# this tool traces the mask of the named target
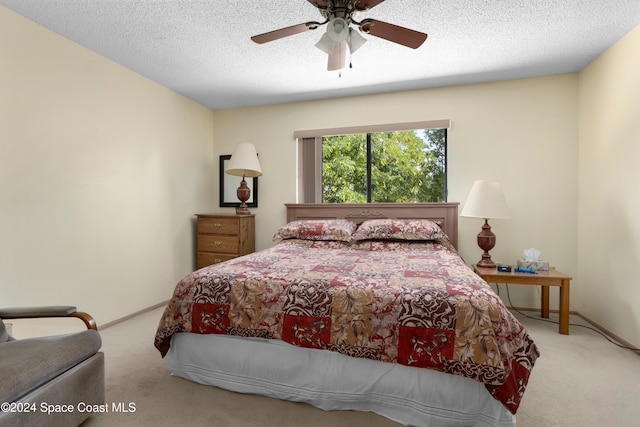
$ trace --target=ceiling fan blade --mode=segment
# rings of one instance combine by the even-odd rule
[[[355,2],[354,6],[357,11],[365,11],[371,9],[386,0],[359,0]],[[313,0],[308,0],[311,1]]]
[[[288,27],[283,28],[265,33],[257,35],[251,37],[251,40],[259,44],[265,43],[282,38],[297,34],[311,30],[316,29],[322,23],[314,22],[308,22],[299,24]]]
[[[328,56],[328,63],[327,70],[332,71],[341,69],[345,68],[346,58],[347,43],[344,41],[334,43],[333,49],[332,53]]]
[[[374,36],[415,49],[421,46],[427,38],[427,34],[385,22],[373,19],[365,19],[360,24],[361,31]]]

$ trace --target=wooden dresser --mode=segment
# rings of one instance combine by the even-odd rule
[[[250,215],[197,214],[197,269],[254,252],[255,248],[255,215]]]

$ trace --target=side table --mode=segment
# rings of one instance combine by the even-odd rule
[[[501,272],[494,268],[483,268],[474,266],[474,271],[486,281],[492,283],[498,283],[524,285],[532,285],[541,286],[542,291],[541,300],[541,317],[545,318],[549,318],[549,286],[559,286],[559,333],[569,335],[569,316],[570,282],[573,278],[552,268],[547,271],[538,271],[537,274],[513,272]]]

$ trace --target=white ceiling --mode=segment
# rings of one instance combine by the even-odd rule
[[[0,4],[116,62],[213,109],[222,109],[441,86],[465,84],[577,72],[640,23],[640,0],[387,0],[369,11],[356,16],[357,21],[368,17],[428,33],[430,38],[416,51],[366,34],[368,42],[352,56],[353,68],[337,72],[326,72],[327,55],[315,47],[326,27],[260,45],[251,41],[250,36],[309,21],[322,21],[320,13],[306,0],[0,0]]]

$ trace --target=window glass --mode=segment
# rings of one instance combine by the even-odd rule
[[[366,177],[367,167],[367,134],[353,134],[349,135],[341,135],[322,138],[322,203],[365,203],[367,199],[367,181]]]
[[[426,129],[331,136],[322,138],[322,203],[404,202],[439,202],[446,201],[446,153],[447,129]]]

